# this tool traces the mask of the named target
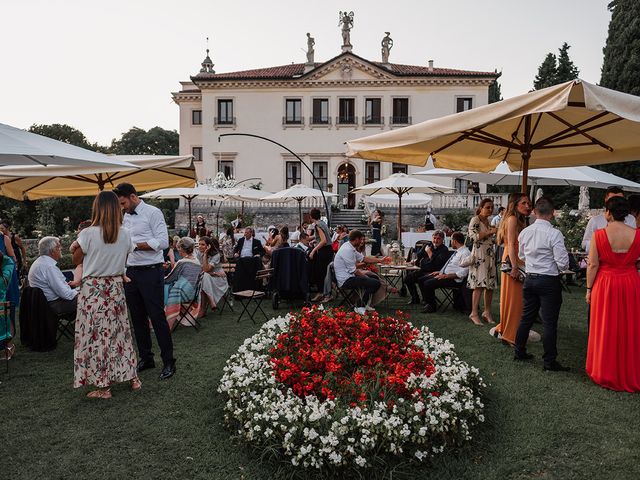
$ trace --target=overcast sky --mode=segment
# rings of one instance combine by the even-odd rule
[[[425,65],[430,58],[437,67],[503,71],[500,81],[504,98],[529,91],[538,67],[548,52],[556,52],[564,41],[571,45],[570,54],[585,80],[598,83],[610,16],[606,0],[485,0],[414,0],[410,1],[348,0],[295,1],[287,0],[193,0],[180,2],[164,0],[2,0],[0,91],[0,122],[27,129],[33,123],[67,123],[81,130],[91,141],[106,145],[134,125],[146,129],[157,125],[169,129],[178,129],[178,107],[172,102],[170,92],[179,90],[179,82],[198,72],[205,54],[205,37],[210,37],[211,57],[218,73],[305,61],[306,31],[315,38],[315,61],[325,61],[340,53],[341,37],[337,13],[345,8],[356,13],[351,39],[354,53],[372,60],[380,61],[380,40],[390,30],[394,43],[389,62]]]

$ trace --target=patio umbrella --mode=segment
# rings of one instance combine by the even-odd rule
[[[619,92],[578,80],[565,83],[466,111],[395,130],[347,142],[348,156],[366,159],[424,166],[430,156],[437,167],[489,172],[505,160],[513,170],[522,170],[522,185],[525,192],[529,168],[561,167],[615,163],[640,159],[640,97]]]
[[[330,197],[334,197],[338,195],[336,194],[312,188],[302,184],[298,184],[284,190],[266,196],[261,199],[264,201],[272,201],[276,202],[283,201],[285,202],[293,200],[297,201],[298,203],[300,222],[300,227],[302,227],[302,218],[301,202],[306,198],[317,198]]]
[[[402,203],[406,206],[426,206],[431,204],[433,200],[433,197],[429,195],[421,193],[409,193],[402,196]],[[396,205],[399,201],[399,197],[394,194],[378,194],[374,195],[370,195],[366,197],[366,202],[376,204],[391,204]]]
[[[49,165],[63,165],[85,167],[89,166],[98,168],[115,166],[124,167],[131,167],[126,161],[62,142],[40,135],[0,123],[0,165],[9,165],[20,166],[35,165],[43,167]]]
[[[191,188],[168,188],[156,190],[140,196],[142,198],[151,198],[155,199],[159,198],[170,199],[178,199],[182,198],[186,200],[188,207],[188,228],[189,234],[191,234],[192,226],[192,213],[191,204],[194,198],[200,198],[217,200],[221,200],[224,198],[219,193],[221,189],[216,189],[205,186],[198,186]]]
[[[139,192],[171,187],[192,187],[195,183],[195,172],[191,155],[183,156],[141,156],[117,155],[104,157],[113,160],[116,165],[90,166],[69,166],[53,165],[45,166],[0,167],[0,194],[19,200],[28,199],[35,200],[55,196],[85,196],[94,195],[106,188],[114,188],[119,182],[130,182]]]
[[[401,233],[402,197],[410,193],[442,193],[453,188],[450,187],[415,178],[403,173],[396,173],[383,180],[359,187],[352,190],[352,192],[356,192],[373,195],[379,193],[391,193],[396,195],[398,199],[398,217],[397,221],[398,241],[401,237]]]
[[[244,215],[244,202],[250,202],[261,201],[264,196],[270,194],[271,192],[260,190],[242,186],[234,186],[236,187],[223,188],[218,190],[221,198],[221,202],[218,208],[216,219],[216,231],[218,234],[219,215],[222,204],[225,200],[234,200],[242,202],[241,211],[241,215]]]

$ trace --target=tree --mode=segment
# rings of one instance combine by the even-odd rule
[[[125,155],[177,155],[179,148],[179,134],[174,130],[166,130],[160,127],[154,127],[147,131],[138,127],[134,127],[123,134],[120,140],[113,140],[110,149],[110,153]]]
[[[538,73],[535,78],[534,83],[534,89],[538,90],[552,86],[557,84],[556,78],[557,74],[557,64],[556,57],[553,53],[548,53],[543,62],[538,69]]]
[[[579,69],[574,64],[570,58],[568,52],[570,47],[565,41],[559,51],[556,73],[556,84],[563,83],[572,80],[577,79],[579,75]]]
[[[612,13],[606,44],[603,49],[604,57],[600,85],[615,90],[635,95],[640,95],[640,3],[636,0],[614,0],[607,6]],[[602,166],[602,170],[633,180],[640,178],[640,161],[622,163]]]
[[[488,102],[489,104],[497,102],[503,100],[501,93],[501,88],[499,83],[496,79],[489,87]]]
[[[65,124],[59,124],[43,125],[33,124],[29,129],[30,132],[34,133],[66,143],[94,151],[106,152],[106,148],[98,145],[97,143],[89,143],[84,134],[75,128]]]

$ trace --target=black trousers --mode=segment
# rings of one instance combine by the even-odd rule
[[[166,366],[174,361],[172,340],[164,309],[164,276],[161,264],[150,268],[127,267],[127,276],[132,280],[124,286],[127,305],[129,309],[136,338],[140,360],[147,361],[153,361],[153,356],[149,320],[151,321],[160,350],[163,362]]]
[[[363,302],[367,304],[372,294],[373,294],[380,288],[381,284],[380,280],[376,277],[367,275],[363,276],[356,276],[348,278],[343,284],[342,288],[348,289],[352,289],[361,288],[364,290]]]
[[[435,277],[427,276],[420,279],[419,283],[424,302],[435,310],[437,306],[436,293],[436,289],[441,288],[445,288],[453,286],[457,286],[460,284],[454,279],[436,279]]]
[[[526,354],[526,345],[530,330],[539,312],[541,316],[543,325],[543,361],[546,366],[550,365],[557,359],[557,326],[562,300],[562,288],[559,276],[527,274],[523,288],[523,312],[520,324],[516,334],[515,345],[516,356]]]
[[[77,295],[73,300],[58,299],[48,302],[50,307],[55,313],[59,315],[68,314],[75,314],[77,310]]]
[[[404,284],[406,285],[407,289],[410,294],[412,299],[417,303],[420,299],[418,293],[418,286],[419,282],[427,278],[427,273],[421,270],[415,270],[407,273],[404,280]]]

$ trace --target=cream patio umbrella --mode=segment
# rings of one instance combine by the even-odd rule
[[[410,193],[442,193],[453,188],[450,187],[415,178],[403,173],[396,173],[383,180],[355,188],[351,191],[372,195],[393,193],[398,197],[398,214],[397,225],[398,239],[400,242],[401,234],[401,227],[402,223],[401,219],[402,211],[402,197]]]
[[[85,196],[94,195],[106,188],[114,188],[118,183],[125,182],[133,184],[139,192],[171,187],[192,187],[196,181],[192,156],[144,156],[115,155],[104,157],[120,164],[115,165],[91,166],[70,166],[54,165],[44,166],[0,167],[0,194],[19,200],[29,199],[34,200],[55,196]]]
[[[578,80],[565,83],[459,113],[427,121],[411,126],[347,142],[348,156],[366,159],[424,166],[430,155],[436,167],[489,172],[502,161],[506,161],[512,170],[522,170],[522,191],[526,191],[529,168],[563,167],[615,163],[640,159],[640,97],[619,92]]]
[[[336,197],[336,194],[312,188],[302,184],[298,184],[286,189],[263,197],[262,201],[282,202],[286,202],[294,200],[298,202],[300,224],[300,228],[302,225],[302,215],[301,202],[307,198],[315,198]]]
[[[244,215],[244,202],[256,202],[261,201],[264,196],[272,193],[270,192],[242,186],[231,187],[218,189],[219,196],[221,201],[218,207],[216,218],[216,234],[218,234],[219,218],[220,208],[222,207],[222,203],[226,200],[234,200],[242,202],[241,215]]]

